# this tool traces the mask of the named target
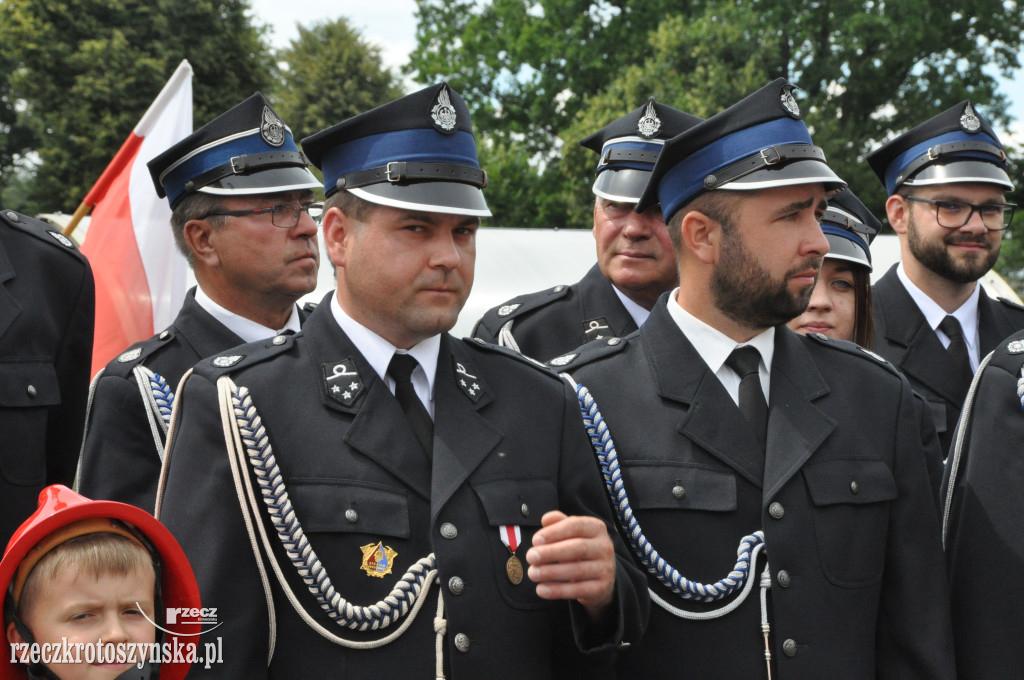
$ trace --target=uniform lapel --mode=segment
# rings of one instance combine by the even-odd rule
[[[884,330],[883,347],[879,347],[879,352],[910,378],[954,404],[960,405],[959,391],[951,360],[937,335],[928,325],[922,313],[897,277],[894,266],[873,289],[876,297],[876,322],[881,318]]]
[[[431,508],[432,518],[436,516],[447,501],[477,467],[501,442],[502,434],[480,415],[479,410],[493,400],[493,394],[474,359],[447,333],[442,339],[435,382],[435,418]]]
[[[581,302],[584,325],[584,342],[604,337],[622,337],[638,329],[636,324],[614,291],[611,283],[595,264],[580,283]],[[608,325],[607,329],[596,328],[588,332],[592,323],[602,319]]]
[[[14,279],[16,274],[12,264],[1,242],[0,245],[0,338],[4,334],[21,312],[21,307],[7,288],[6,282]]]
[[[829,393],[829,388],[806,349],[801,338],[784,326],[778,326],[775,333],[775,347],[770,382],[769,418],[767,438],[763,497],[766,503],[773,498],[824,441],[836,427],[836,422],[814,405],[813,401]]]
[[[1002,304],[989,298],[982,287],[978,301],[979,313],[979,355],[982,360],[990,352],[1003,340],[1019,330],[1007,314]]]
[[[686,404],[688,408],[677,428],[678,432],[698,446],[731,467],[756,486],[762,486],[764,454],[752,430],[746,427],[737,427],[743,416],[722,385],[672,319],[665,305],[658,304],[642,328],[640,337],[652,364],[652,374],[656,377],[658,394],[663,398]]]
[[[243,340],[211,315],[196,302],[195,297],[196,288],[192,288],[186,295],[183,305],[173,324],[178,332],[199,357],[203,358],[223,353],[229,348],[243,344]]]
[[[419,444],[401,408],[387,386],[365,360],[334,319],[329,304],[321,304],[309,317],[303,330],[305,339],[309,343],[311,366],[320,389],[322,402],[328,409],[349,415],[352,419],[348,426],[324,437],[328,439],[341,439],[344,443],[373,461],[401,480],[423,498],[430,498],[430,470]],[[361,385],[361,391],[351,403],[345,404],[328,392],[333,385],[327,379],[334,367],[342,363],[359,374],[357,379],[348,380]]]

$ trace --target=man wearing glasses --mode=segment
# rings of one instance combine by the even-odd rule
[[[307,312],[296,307],[296,300],[316,288],[319,259],[317,224],[323,205],[314,201],[313,187],[320,186],[288,128],[258,92],[153,159],[148,165],[159,196],[166,196],[172,208],[171,225],[177,245],[193,268],[198,285],[190,291],[175,321],[166,329],[120,354],[94,378],[79,476],[79,489],[90,498],[118,500],[153,512],[170,411],[179,379],[197,362],[235,346],[299,330]]]
[[[991,300],[976,282],[996,263],[1004,231],[1009,225],[1016,207],[1005,202],[1005,193],[1014,189],[1007,172],[1006,157],[995,131],[967,100],[915,127],[869,155],[868,161],[890,195],[886,203],[887,218],[900,239],[901,259],[874,287],[875,350],[900,369],[933,410],[944,457],[948,452],[971,379],[981,359],[1004,338],[1024,326],[1024,308],[1005,299]]]

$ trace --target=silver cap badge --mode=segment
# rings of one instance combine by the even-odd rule
[[[981,129],[981,122],[970,103],[968,101],[960,118],[960,125],[963,130],[969,133],[974,133]]]
[[[285,142],[285,126],[282,120],[274,114],[270,108],[265,106],[263,110],[261,127],[260,130],[261,136],[270,146],[279,147]]]
[[[651,138],[657,133],[661,126],[661,122],[656,113],[653,103],[649,101],[643,115],[638,122],[638,131],[640,135],[646,138]]]
[[[800,119],[800,110],[796,100],[793,95],[790,87],[787,86],[782,88],[780,95],[780,102],[784,110],[792,117],[796,119]]]
[[[457,122],[455,109],[451,102],[447,87],[442,87],[439,92],[437,101],[431,110],[431,116],[435,124],[444,131],[451,132],[455,127]]]

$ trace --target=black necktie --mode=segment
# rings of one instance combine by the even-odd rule
[[[756,348],[749,346],[735,348],[726,361],[726,365],[740,376],[739,395],[739,408],[748,421],[762,447],[765,447],[768,416],[768,408],[760,380],[759,372],[760,354]]]
[[[419,398],[411,381],[412,372],[418,365],[416,359],[409,355],[396,353],[391,360],[387,372],[395,381],[395,395],[413,429],[416,437],[428,458],[432,457],[433,422],[423,404]]]
[[[968,391],[973,374],[971,367],[967,346],[963,336],[962,327],[956,318],[948,314],[940,323],[938,327],[950,340],[947,351],[955,368],[958,387],[958,397],[962,400]]]

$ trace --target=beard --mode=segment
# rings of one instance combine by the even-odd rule
[[[791,269],[780,279],[775,279],[753,258],[740,239],[731,234],[731,230],[723,235],[720,261],[712,273],[710,288],[716,307],[734,321],[752,329],[764,329],[785,323],[806,311],[814,286],[808,286],[797,295],[789,290],[788,281],[792,276],[810,269],[819,270],[823,259],[819,257],[809,258],[798,266]]]
[[[926,268],[945,279],[961,284],[973,283],[979,279],[993,267],[999,256],[1000,244],[993,246],[989,240],[987,233],[981,235],[961,234],[959,230],[951,229],[939,240],[927,241],[917,228],[912,210],[908,219],[907,228],[908,246],[913,256]],[[959,243],[974,243],[983,244],[988,248],[987,252],[965,253],[963,258],[954,258],[945,247]]]

